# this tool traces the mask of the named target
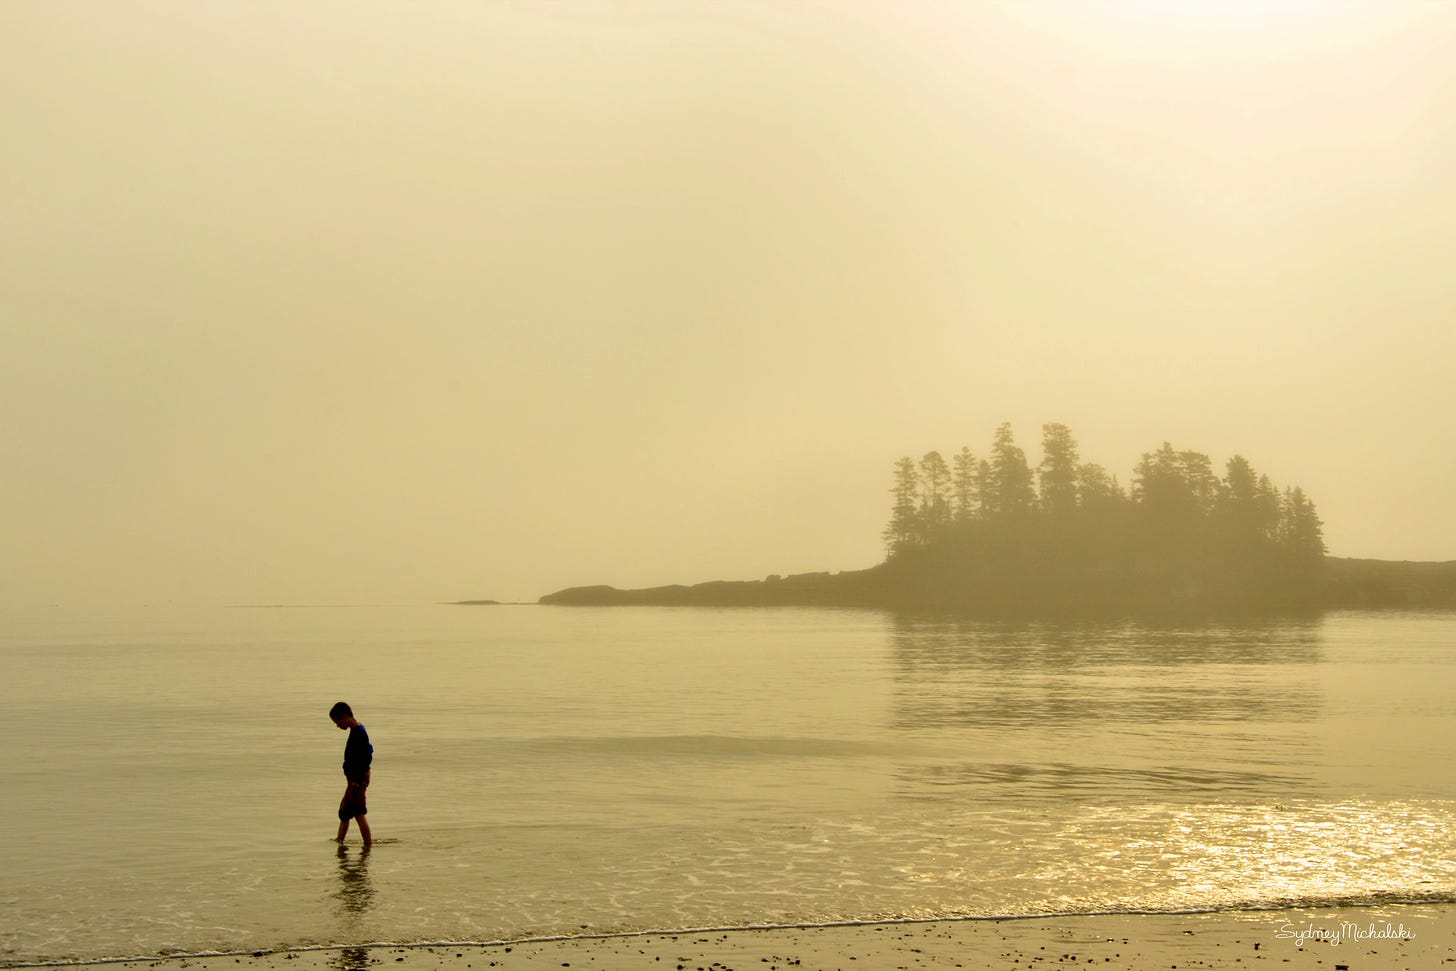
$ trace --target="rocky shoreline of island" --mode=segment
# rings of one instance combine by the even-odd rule
[[[1327,557],[1320,579],[1295,591],[1235,589],[1197,578],[1145,578],[1130,584],[1125,574],[1101,583],[1026,586],[945,572],[899,568],[892,562],[861,570],[769,576],[760,580],[725,580],[630,589],[604,585],[574,586],[540,597],[538,604],[561,606],[834,607],[881,609],[916,608],[969,610],[973,612],[1066,613],[1152,611],[1167,609],[1291,610],[1456,608],[1456,561],[1420,562]]]

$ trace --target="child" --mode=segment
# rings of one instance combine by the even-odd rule
[[[372,834],[366,817],[367,809],[365,794],[369,784],[373,750],[364,726],[358,722],[347,703],[340,701],[331,708],[329,715],[339,729],[350,731],[344,754],[343,770],[347,780],[346,790],[338,810],[340,822],[336,842],[343,843],[347,835],[351,819],[357,819],[364,846],[368,848],[372,842]]]

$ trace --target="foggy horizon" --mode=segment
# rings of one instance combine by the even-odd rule
[[[8,551],[0,607],[88,603],[301,604],[527,601],[576,584],[634,587],[865,568],[880,562],[895,460],[965,446],[982,455],[1004,421],[1035,466],[1043,423],[1070,425],[1083,455],[1127,483],[1141,454],[1168,442],[1224,462],[1237,453],[1317,504],[1332,557],[1456,560],[1452,517],[1456,281],[1447,265],[1456,233],[1456,7],[1411,3],[1151,3],[973,5],[582,2],[549,5],[76,2],[0,6],[3,203],[0,532]]]

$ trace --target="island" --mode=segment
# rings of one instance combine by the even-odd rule
[[[867,569],[623,590],[603,585],[568,588],[539,598],[542,605],[807,606],[938,609],[986,613],[1049,614],[1116,614],[1177,611],[1227,612],[1306,611],[1339,608],[1456,607],[1456,562],[1400,562],[1329,557],[1315,504],[1300,486],[1278,487],[1239,454],[1228,459],[1220,476],[1208,455],[1166,444],[1141,456],[1127,489],[1102,466],[1082,461],[1070,429],[1057,422],[1043,426],[1042,462],[1033,470],[1006,423],[1000,425],[984,458],[963,447],[948,462],[939,451],[895,463],[884,561]]]

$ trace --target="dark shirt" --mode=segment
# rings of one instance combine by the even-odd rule
[[[352,781],[362,781],[371,768],[373,750],[364,726],[350,727],[344,755],[343,770],[346,777]]]

